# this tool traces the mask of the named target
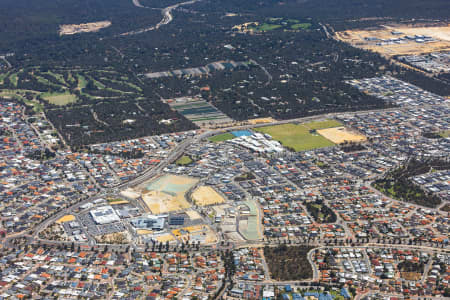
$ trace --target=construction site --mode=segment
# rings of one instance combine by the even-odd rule
[[[376,52],[387,57],[392,57],[398,55],[410,55],[446,51],[450,50],[450,26],[447,24],[442,24],[438,26],[402,25],[385,25],[373,30],[348,30],[336,32],[335,37],[339,40],[350,44],[355,47]]]

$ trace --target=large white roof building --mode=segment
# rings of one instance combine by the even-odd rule
[[[105,206],[99,207],[90,211],[90,213],[92,217],[97,224],[106,224],[116,222],[120,220],[119,216],[117,214],[113,208],[109,205]]]

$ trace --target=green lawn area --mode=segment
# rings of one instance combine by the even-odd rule
[[[68,72],[67,84],[68,83],[75,83],[75,78],[72,73],[73,72]]]
[[[85,78],[85,77],[79,74],[77,74],[78,84],[78,89],[80,89],[80,90],[86,87],[87,83],[87,82]]]
[[[49,81],[49,80],[43,77],[36,75],[34,75],[34,76],[38,82],[39,82],[45,85],[51,86],[58,89],[61,88],[67,88],[64,86],[62,86]]]
[[[286,124],[256,128],[255,131],[265,133],[271,135],[276,140],[286,147],[292,149],[297,152],[300,151],[305,151],[320,148],[334,146],[334,143],[319,135],[310,133],[310,129],[327,128],[326,124],[334,124],[330,121],[325,121],[323,122],[315,122],[297,125],[295,124]]]
[[[290,27],[295,30],[301,29],[305,30],[310,28],[312,24],[310,23],[296,23],[298,24],[294,24]]]
[[[138,86],[132,83],[124,81],[120,81],[107,78],[102,77],[101,79],[115,83],[126,85],[140,92],[142,92],[142,89]]]
[[[110,203],[116,202],[120,202],[124,200],[120,198],[109,198],[106,200]]]
[[[256,28],[257,31],[269,31],[277,29],[282,27],[282,25],[275,24],[271,24],[265,23],[261,25]]]
[[[301,125],[304,125],[310,129],[313,130],[317,130],[329,128],[338,127],[343,126],[343,124],[335,120],[326,120],[324,121],[316,121],[303,124]]]
[[[31,105],[33,106],[33,110],[37,113],[39,113],[43,111],[44,110],[44,106],[36,100],[31,100],[33,101],[27,100],[25,98],[24,102],[29,105]]]
[[[235,136],[230,133],[223,133],[225,134],[221,134],[210,137],[208,140],[212,142],[220,142],[229,140],[235,138]]]
[[[104,84],[96,80],[90,76],[89,77],[89,78],[98,89],[104,89],[107,87]]]
[[[252,26],[248,28],[250,29],[261,32],[265,31],[269,31],[277,29],[283,27],[282,25],[278,24],[276,24],[264,23],[257,26]]]
[[[183,155],[183,156],[179,158],[176,162],[177,165],[187,165],[193,162],[193,161],[189,156],[185,155]]]
[[[18,77],[17,73],[13,73],[9,78],[9,79],[14,86],[17,87],[18,81]]]
[[[64,76],[60,74],[49,71],[43,74],[47,74],[53,77],[57,80],[62,84],[65,85],[67,84],[64,79]]]
[[[15,99],[24,100],[25,98],[21,95],[18,93],[14,92],[14,90],[3,90],[1,91],[0,92],[0,97],[10,98]]]
[[[445,130],[447,131],[440,132],[439,135],[444,138],[446,138],[450,137],[450,130]]]
[[[8,73],[4,73],[0,74],[0,83],[3,83],[4,79],[7,77],[9,73],[7,72]]]
[[[142,88],[130,82],[125,82],[126,81],[122,82],[122,83],[127,85],[131,87],[132,88],[136,89],[137,91],[142,92]]]
[[[62,106],[65,105],[76,102],[78,100],[77,99],[76,95],[68,93],[62,93],[64,94],[58,93],[44,93],[41,95],[43,99],[47,100],[49,103]]]

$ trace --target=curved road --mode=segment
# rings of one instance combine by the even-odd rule
[[[77,208],[86,203],[102,197],[106,194],[113,193],[131,186],[135,186],[148,180],[159,174],[171,163],[181,156],[187,147],[198,142],[203,139],[225,131],[246,129],[271,125],[276,125],[294,122],[302,122],[313,121],[318,119],[331,118],[351,113],[362,113],[377,112],[394,111],[399,108],[389,108],[387,109],[380,109],[352,112],[330,113],[312,116],[272,122],[255,125],[250,124],[246,125],[230,126],[230,127],[207,131],[193,137],[188,138],[174,148],[167,158],[163,160],[155,167],[143,172],[141,175],[130,181],[118,185],[89,198],[83,200],[67,208],[63,209],[54,215],[33,228],[7,237],[4,241],[5,245],[10,245],[11,238],[26,237],[30,243],[31,242],[36,239],[38,233],[48,225]],[[193,0],[185,3],[192,3],[201,0]],[[60,243],[54,242],[55,246]]]
[[[169,6],[163,9],[162,10],[162,15],[163,17],[161,21],[157,24],[153,26],[148,27],[136,30],[123,33],[118,36],[126,36],[139,34],[159,29],[161,26],[169,24],[173,19],[171,12],[175,9],[181,6],[192,4],[193,4],[202,0],[190,0],[190,1],[178,3],[174,5]],[[140,4],[139,0],[133,0],[133,4],[137,7],[142,8],[148,8]]]

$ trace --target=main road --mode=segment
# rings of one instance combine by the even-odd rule
[[[192,4],[193,4],[202,0],[191,0],[189,1],[183,2],[172,5],[162,9],[162,14],[163,18],[162,19],[158,24],[140,29],[127,32],[121,34],[118,36],[123,36],[134,35],[143,33],[159,29],[161,26],[169,24],[173,19],[171,12],[175,9],[181,6]],[[142,8],[149,8],[140,4],[139,0],[133,0],[133,4],[137,7]]]
[[[91,202],[108,194],[115,194],[119,191],[130,187],[138,185],[162,173],[166,167],[180,157],[188,147],[199,142],[203,139],[226,131],[237,130],[241,130],[272,125],[278,125],[295,122],[307,122],[322,119],[333,118],[349,114],[360,113],[368,113],[392,111],[399,109],[397,108],[389,108],[387,109],[379,109],[351,112],[329,113],[311,116],[285,120],[281,120],[268,123],[230,126],[225,128],[204,131],[193,137],[189,137],[172,149],[168,156],[164,159],[155,167],[149,169],[140,174],[139,176],[127,182],[122,183],[101,192],[89,198],[83,200],[73,205],[63,209],[54,215],[45,220],[33,228],[22,232],[13,235],[15,236],[7,237],[5,241],[6,245],[10,245],[10,238],[27,237],[30,243],[35,240],[39,232],[65,215],[71,213],[85,203]],[[193,0],[191,2],[195,2],[198,0]]]

